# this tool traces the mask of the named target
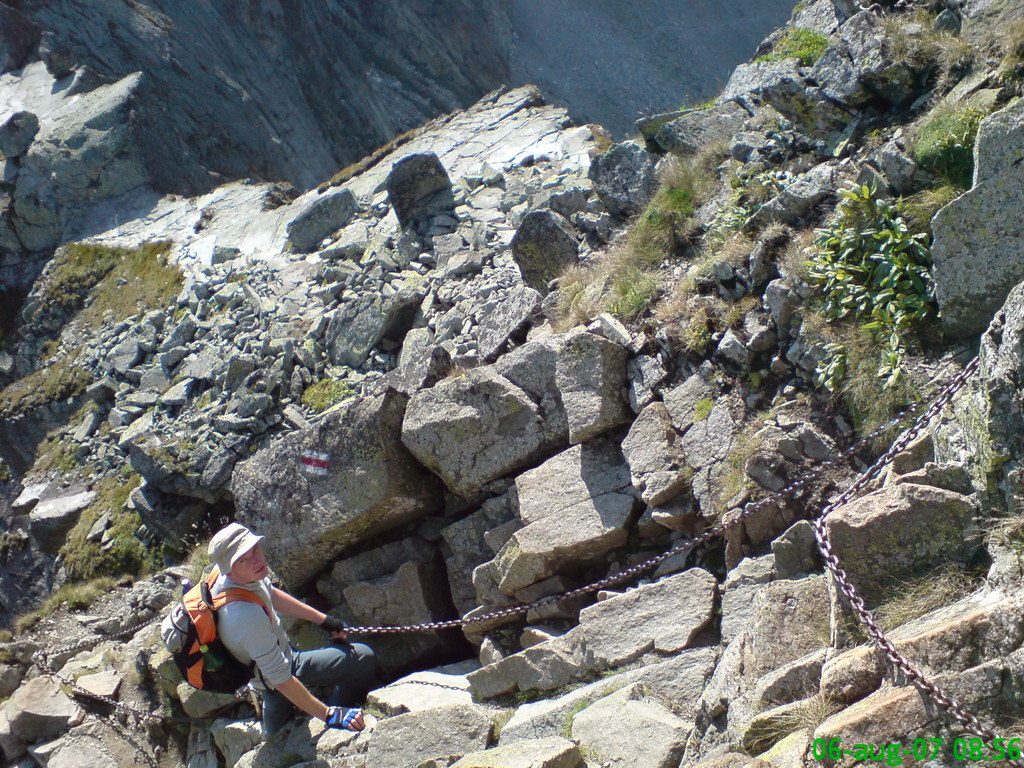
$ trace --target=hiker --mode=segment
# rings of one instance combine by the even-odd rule
[[[227,602],[218,612],[218,633],[225,647],[242,663],[255,662],[257,673],[252,682],[262,693],[263,704],[262,725],[264,739],[276,733],[293,717],[295,707],[312,716],[324,720],[328,727],[359,731],[365,727],[362,713],[355,707],[376,681],[377,665],[373,651],[367,645],[346,642],[346,624],[319,611],[272,585],[268,577],[268,566],[261,544],[262,538],[238,523],[231,523],[216,533],[208,544],[211,560],[222,572],[211,590],[214,595],[232,587],[253,591],[265,605],[244,601]],[[331,632],[335,645],[311,651],[299,651],[292,648],[279,615],[307,620]],[[322,701],[314,696],[307,686],[322,686],[330,689]]]

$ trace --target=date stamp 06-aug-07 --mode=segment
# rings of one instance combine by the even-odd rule
[[[1021,757],[1020,738],[1003,739],[995,738],[990,745],[979,738],[956,738],[948,746],[943,738],[919,738],[907,745],[895,743],[881,744],[869,744],[861,743],[844,745],[840,738],[827,739],[819,738],[812,742],[812,757],[819,761],[838,761],[847,756],[858,761],[875,761],[890,766],[899,766],[906,760],[923,761],[951,755],[953,759],[976,762],[990,762],[1000,760],[1015,760]]]

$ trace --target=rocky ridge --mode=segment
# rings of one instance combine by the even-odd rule
[[[912,189],[923,173],[896,122],[923,108],[930,82],[908,62],[893,62],[895,32],[872,13],[821,0],[801,7],[794,22],[832,36],[817,63],[756,62],[738,69],[718,106],[641,122],[647,145],[632,141],[598,155],[606,140],[592,128],[574,128],[531,89],[494,94],[468,111],[436,123],[366,172],[287,202],[266,185],[234,184],[197,199],[165,199],[150,213],[92,241],[125,247],[164,237],[186,280],[175,302],[79,339],[74,324],[46,326],[56,266],[35,285],[6,364],[13,379],[33,372],[44,342],[56,361],[71,354],[98,383],[76,397],[18,413],[19,434],[46,432],[86,400],[97,403],[62,429],[85,481],[125,470],[142,478],[127,504],[170,551],[187,549],[193,524],[228,513],[264,531],[279,576],[353,623],[402,623],[476,614],[567,590],[636,563],[790,482],[849,442],[852,429],[809,395],[823,351],[802,321],[814,289],[781,255],[789,227],[819,221],[845,181],[870,182],[891,193]],[[153,630],[59,661],[67,675],[146,708],[166,703],[192,716],[225,715],[169,740],[152,734],[167,764],[309,765],[812,766],[815,739],[884,743],[958,734],[859,637],[819,560],[805,515],[863,467],[856,462],[832,471],[802,497],[780,501],[731,529],[723,546],[678,555],[638,582],[588,598],[538,605],[521,620],[471,623],[462,638],[428,634],[378,647],[393,678],[433,664],[371,693],[372,727],[358,737],[301,721],[262,745],[248,706],[197,694],[179,683]],[[983,574],[945,605],[894,625],[893,642],[984,719],[1011,730],[1020,710],[1019,564],[1012,527],[978,540],[985,517],[1014,514],[1018,500],[1020,291],[1007,283],[993,321],[987,304],[949,302],[949,290],[992,292],[988,271],[951,276],[934,272],[942,320],[966,311],[983,327],[981,374],[931,430],[899,456],[866,495],[836,510],[828,527],[844,567],[877,607],[891,584],[943,565]],[[749,252],[702,273],[706,294],[734,304],[753,297],[741,324],[711,330],[704,354],[679,348],[677,337],[601,313],[572,328],[556,325],[565,263],[597,264],[621,225],[654,195],[662,152],[697,150],[725,138],[734,162],[756,164],[780,182],[744,223],[754,234]],[[156,615],[174,598],[181,566],[115,591],[83,613],[43,618],[34,638],[11,642],[0,679],[12,694],[0,717],[0,745],[7,760],[63,765],[75,752],[141,760],[25,664],[44,638],[116,631]],[[34,461],[37,445],[6,455],[21,485],[6,556],[31,554],[60,581],[68,575],[45,554],[95,501],[96,487],[60,486],[69,477]],[[975,188],[940,212],[933,224],[935,244],[981,227],[960,203],[992,179],[1012,173],[1017,106],[995,82],[977,76],[946,94],[951,101],[989,98],[994,109],[977,134]],[[318,414],[306,394],[322,381],[337,382],[337,403]],[[939,384],[967,356],[955,348],[927,364]],[[729,202],[723,193],[695,214],[710,227]],[[978,15],[972,5],[956,16],[967,32]],[[687,268],[666,257],[664,271],[678,280]],[[864,124],[880,127],[875,142],[860,139]],[[88,532],[104,544],[109,527]]]

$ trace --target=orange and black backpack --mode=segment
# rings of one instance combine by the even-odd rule
[[[254,663],[244,664],[231,654],[218,637],[217,612],[226,603],[238,601],[258,603],[270,617],[267,607],[257,595],[246,589],[232,588],[212,596],[212,588],[221,573],[215,565],[210,574],[198,584],[187,591],[162,624],[162,638],[186,681],[195,688],[211,692],[232,693],[248,683],[253,674]]]

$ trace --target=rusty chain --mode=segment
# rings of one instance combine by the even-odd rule
[[[840,564],[831,544],[826,523],[827,517],[839,507],[849,501],[868,483],[880,474],[900,451],[904,450],[931,419],[935,417],[964,385],[980,364],[976,357],[954,378],[939,396],[866,472],[841,494],[824,508],[815,525],[816,541],[826,567],[844,597],[870,638],[894,666],[922,692],[949,714],[970,733],[991,744],[998,734],[982,724],[974,714],[968,712],[956,698],[946,693],[899,652],[875,621],[864,600]],[[1011,764],[1024,767],[1023,760],[1010,760]]]
[[[950,382],[947,386],[915,420],[865,472],[845,490],[824,507],[815,524],[815,537],[826,567],[871,639],[910,681],[971,733],[989,742],[996,738],[996,734],[922,673],[900,653],[877,625],[859,593],[849,580],[832,548],[826,527],[827,516],[852,499],[881,473],[917,436],[932,419],[936,417],[977,370],[980,361],[975,357]],[[922,404],[914,403],[893,419],[857,441],[833,458],[804,473],[786,486],[763,499],[748,503],[728,521],[722,520],[696,536],[676,542],[671,548],[642,562],[587,585],[526,603],[501,608],[474,616],[469,615],[456,619],[396,626],[351,626],[348,631],[354,634],[391,634],[461,628],[497,619],[512,617],[555,602],[582,596],[627,580],[661,563],[676,554],[708,542],[756,513],[795,495],[830,469],[849,460],[863,447],[920,410]],[[84,689],[55,670],[48,664],[48,654],[39,651],[31,659],[41,670],[57,679],[78,695],[100,701],[113,708],[140,718],[166,722],[175,721],[193,722],[199,718],[182,718],[148,712]],[[78,651],[105,640],[133,635],[156,621],[158,616],[121,632],[53,650],[54,655]],[[441,687],[450,687],[427,681],[406,681]],[[1024,767],[1024,761],[1009,761],[1015,765]]]

